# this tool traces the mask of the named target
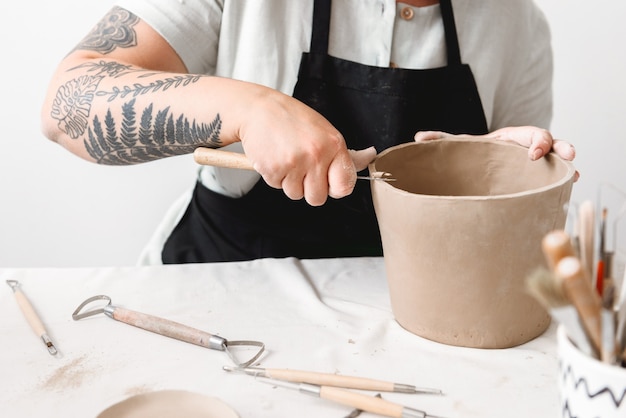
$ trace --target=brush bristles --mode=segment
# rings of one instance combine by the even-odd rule
[[[570,303],[565,294],[561,285],[552,272],[544,268],[537,269],[528,276],[526,280],[526,287],[529,293],[534,297],[547,309],[562,307],[570,304]]]

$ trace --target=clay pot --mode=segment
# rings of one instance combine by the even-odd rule
[[[412,333],[445,344],[481,348],[506,348],[524,343],[543,333],[550,323],[550,316],[536,300],[525,291],[525,280],[536,268],[546,265],[540,242],[549,231],[563,228],[575,173],[573,165],[552,154],[536,161],[529,160],[526,148],[502,141],[454,139],[404,144],[385,150],[369,165],[370,172],[386,172],[397,178],[395,182],[371,181],[373,199],[382,239],[385,265],[393,313],[398,323]]]

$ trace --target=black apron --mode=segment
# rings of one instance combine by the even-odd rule
[[[378,152],[401,143],[413,141],[414,134],[421,130],[438,130],[453,133],[486,134],[487,126],[478,91],[470,67],[461,63],[459,46],[450,0],[441,0],[440,5],[445,31],[448,65],[440,68],[420,70],[367,66],[327,55],[331,0],[315,0],[310,53],[303,54],[293,96],[324,115],[343,135],[349,149],[364,149],[373,145]],[[311,207],[304,199],[294,201],[285,196],[282,190],[271,188],[261,179],[248,194],[240,198],[231,198],[212,191],[197,182],[189,207],[165,244],[162,254],[163,263],[238,261],[269,257],[317,258],[382,255],[382,246],[372,201],[369,181],[358,181],[352,195],[339,199],[329,198],[323,206]]]

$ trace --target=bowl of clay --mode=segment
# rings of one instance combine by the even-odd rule
[[[373,201],[382,239],[385,267],[394,317],[401,326],[419,336],[449,345],[480,348],[507,348],[527,342],[543,333],[550,323],[550,316],[536,300],[525,291],[525,281],[529,274],[545,264],[540,241],[551,230],[564,228],[568,204],[575,175],[574,166],[553,153],[535,161],[529,160],[527,148],[503,141],[487,140],[448,139],[425,142],[401,144],[381,152],[369,167],[370,173],[389,173],[396,181],[371,181]]]

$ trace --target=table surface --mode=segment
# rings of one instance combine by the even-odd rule
[[[16,280],[40,316],[61,355],[51,356],[29,327],[7,285],[0,293],[0,408],[2,417],[94,417],[111,405],[137,394],[169,389],[190,391],[221,399],[243,418],[284,417],[346,417],[353,408],[256,381],[252,376],[224,371],[222,367],[233,363],[224,352],[193,345],[136,328],[101,314],[75,322],[70,315],[83,300],[96,295],[109,295],[114,305],[172,320],[230,340],[260,340],[267,345],[260,367],[297,369],[360,376],[443,390],[444,396],[391,393],[381,394],[386,399],[442,417],[559,417],[555,323],[539,337],[523,345],[507,349],[475,349],[450,346],[423,339],[403,329],[392,317],[383,258],[357,258],[310,260],[286,259],[261,259],[250,262],[137,267],[0,269],[0,281]],[[365,412],[360,416],[366,418],[376,416]]]

